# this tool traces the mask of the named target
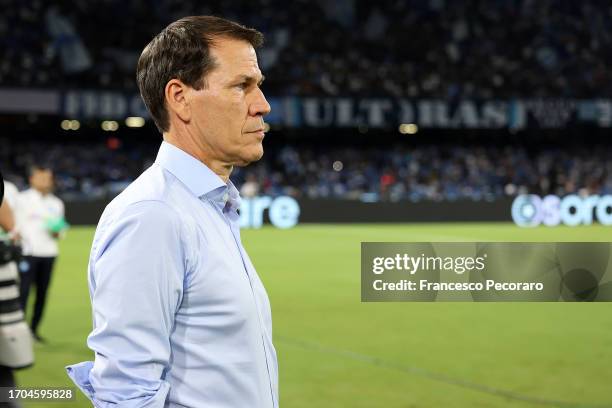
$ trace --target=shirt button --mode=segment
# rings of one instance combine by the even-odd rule
[[[229,198],[229,194],[226,192],[225,194],[224,192],[223,198],[223,202],[226,203],[227,203],[227,202]]]

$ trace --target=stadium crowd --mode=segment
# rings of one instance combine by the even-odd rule
[[[489,200],[524,193],[565,195],[571,193],[612,194],[612,151],[609,146],[597,146],[574,149],[544,148],[536,150],[518,146],[477,145],[473,146],[443,145],[412,147],[405,146],[356,148],[347,146],[318,148],[312,146],[285,145],[267,149],[263,160],[247,167],[235,169],[232,179],[245,196],[263,194],[275,196],[282,195],[310,198],[332,198],[368,201],[431,200],[454,200],[458,199]],[[53,168],[56,176],[57,194],[64,199],[87,199],[114,196],[124,188],[154,161],[157,149],[155,145],[137,144],[131,147],[104,143],[70,143],[66,144],[26,143],[10,143],[2,141],[4,147],[0,153],[3,175],[21,187],[25,187],[27,170],[30,163],[41,162],[41,158]]]
[[[336,1],[226,0],[222,2],[201,2],[194,0],[151,0],[90,2],[85,0],[47,2],[40,0],[27,1],[0,0],[0,86],[116,88],[135,91],[135,66],[140,50],[161,27],[182,16],[194,14],[214,14],[238,20],[266,33],[266,43],[260,54],[260,63],[268,78],[265,89],[270,95],[384,95],[408,97],[470,98],[561,97],[589,98],[612,93],[612,77],[606,63],[611,60],[612,24],[612,3],[606,0],[567,1],[563,0],[422,0]]]
[[[258,60],[267,78],[263,90],[269,95],[321,95],[389,96],[415,98],[532,98],[542,97],[594,98],[612,94],[612,75],[605,64],[612,59],[612,2],[601,0],[568,1],[560,0],[381,0],[374,2],[359,0],[316,1],[228,0],[221,2],[199,2],[195,0],[150,0],[89,2],[85,0],[32,1],[0,0],[0,87],[66,87],[108,89],[136,92],[135,65],[142,47],[166,24],[185,15],[214,13],[262,30],[267,38]],[[343,147],[321,149],[292,145],[267,150],[264,161],[234,172],[234,179],[246,195],[261,194],[365,200],[413,200],[491,199],[523,192],[565,194],[574,192],[612,193],[611,147],[573,149],[541,148],[536,150],[518,146],[463,146],[457,145],[356,149]],[[156,145],[113,146],[98,142],[55,144],[0,139],[2,171],[23,188],[28,165],[43,157],[55,170],[58,194],[65,199],[114,196],[154,161]]]

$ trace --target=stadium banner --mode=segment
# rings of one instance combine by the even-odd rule
[[[347,128],[365,126],[369,128],[395,128],[402,123],[413,123],[423,128],[456,129],[488,129],[561,128],[577,124],[590,124],[602,127],[612,127],[612,100],[576,100],[554,99],[520,100],[488,100],[484,101],[466,100],[453,101],[441,100],[414,100],[390,98],[360,98],[326,97],[322,98],[278,97],[270,96],[269,101],[273,111],[265,118],[269,124],[295,128],[305,127],[322,128]],[[129,116],[149,116],[139,95],[119,92],[71,91],[62,94],[61,111],[67,117],[94,117],[112,119],[122,119]]]
[[[612,195],[593,195],[583,196],[572,194],[562,197],[554,195],[549,195],[542,197],[532,194],[520,194],[514,199],[511,209],[512,218],[515,224],[521,227],[535,227],[541,225],[552,227],[562,225],[573,227],[581,225],[592,225],[595,221],[606,226],[612,225]]]
[[[266,224],[271,224],[279,228],[290,228],[298,224],[311,223],[399,223],[448,222],[511,222],[510,210],[512,198],[504,198],[492,201],[459,200],[455,201],[425,201],[413,202],[409,201],[391,202],[363,202],[354,200],[293,198],[286,196],[275,197],[261,196],[242,199],[240,223],[241,228],[258,228]],[[67,221],[72,225],[95,225],[111,198],[87,200],[83,199],[69,199],[63,196],[65,200]]]
[[[272,110],[266,119],[270,124],[294,128],[306,127],[321,128],[349,128],[353,127],[384,128],[396,128],[401,124],[412,123],[424,128],[452,129],[456,128],[473,129],[494,129],[505,128],[517,130],[528,128],[562,128],[574,125],[586,124],[602,127],[612,127],[612,99],[585,99],[579,100],[559,98],[495,100],[482,100],[408,99],[388,97],[316,97],[268,96]],[[36,113],[61,115],[67,118],[125,119],[130,116],[150,117],[138,92],[107,90],[90,90],[84,89],[60,90],[0,88],[0,113]]]
[[[557,243],[493,242],[421,242],[417,243],[381,242],[361,242],[361,302],[437,301],[496,302],[586,302],[612,301],[612,242],[561,242]]]

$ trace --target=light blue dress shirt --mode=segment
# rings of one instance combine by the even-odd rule
[[[239,194],[231,182],[226,183],[198,160],[171,144],[163,142],[155,163],[107,206],[97,227],[90,256],[88,274],[93,313],[93,329],[86,342],[95,353],[95,360],[67,366],[68,375],[97,407],[278,408],[278,370],[276,353],[272,341],[271,311],[267,294],[241,242],[238,222]]]

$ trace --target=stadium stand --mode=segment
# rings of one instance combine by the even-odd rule
[[[134,69],[140,50],[160,28],[179,17],[191,14],[218,14],[261,29],[266,35],[266,43],[260,54],[260,63],[267,74],[266,91],[276,95],[384,95],[413,97],[466,98],[557,97],[590,98],[612,93],[612,78],[605,62],[610,60],[612,5],[606,0],[588,0],[577,2],[554,0],[539,1],[525,0],[472,1],[418,0],[406,1],[382,0],[374,2],[345,0],[333,2],[332,6],[323,1],[231,0],[210,4],[192,0],[130,1],[111,0],[93,3],[82,0],[57,2],[1,0],[0,24],[0,85],[34,87],[98,87],[135,90]]]

